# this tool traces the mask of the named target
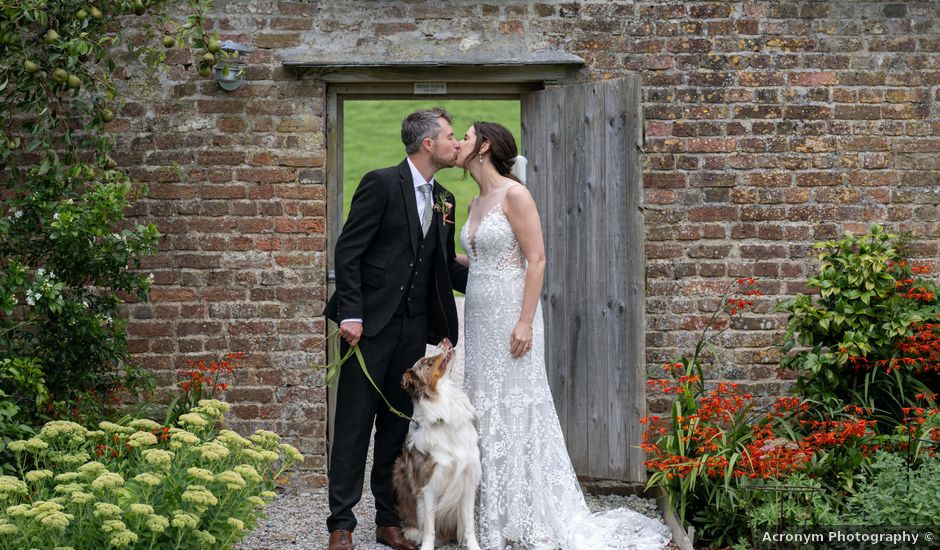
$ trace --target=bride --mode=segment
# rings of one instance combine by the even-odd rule
[[[459,238],[468,256],[458,258],[470,265],[465,304],[465,364],[464,385],[477,411],[483,473],[476,521],[481,545],[489,550],[508,548],[582,550],[634,548],[662,549],[670,538],[665,525],[624,508],[593,515],[588,510],[569,457],[548,384],[544,359],[544,328],[539,300],[546,260],[539,216],[530,192],[511,171],[517,152],[515,140],[507,128],[495,123],[477,122],[469,128],[459,146],[457,162],[479,185],[479,195],[471,202],[469,216]]]

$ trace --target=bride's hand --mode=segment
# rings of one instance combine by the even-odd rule
[[[459,254],[455,256],[455,261],[460,264],[464,267],[468,267],[469,265],[468,257],[467,256],[462,254]]]
[[[524,321],[518,321],[511,334],[510,345],[511,354],[514,359],[518,359],[526,353],[531,350],[532,344],[532,324]]]

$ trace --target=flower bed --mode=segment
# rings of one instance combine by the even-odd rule
[[[98,430],[89,430],[74,422],[54,421],[45,424],[36,436],[10,443],[19,476],[0,476],[0,548],[147,548],[176,549],[231,548],[256,522],[283,473],[304,459],[295,448],[283,443],[276,434],[261,430],[246,438],[228,430],[217,430],[229,405],[216,400],[203,399],[190,412],[179,415],[179,427],[167,427],[146,419],[136,419],[125,425],[102,421]]]
[[[789,314],[782,364],[797,374],[796,393],[770,403],[757,399],[734,384],[705,380],[712,340],[729,326],[719,321],[718,314],[737,315],[759,299],[752,279],[742,279],[722,297],[726,307],[715,313],[691,355],[662,367],[668,378],[649,380],[650,385],[675,399],[668,417],[648,416],[641,421],[648,426],[643,442],[650,474],[648,486],[662,486],[684,527],[694,526],[699,543],[715,547],[753,548],[757,530],[833,525],[933,525],[940,521],[940,513],[934,505],[940,459],[935,455],[940,436],[936,391],[940,366],[940,311],[935,284],[925,279],[931,268],[913,265],[906,259],[905,240],[873,226],[867,235],[817,244],[821,259],[820,275],[809,278],[809,286],[820,290],[817,297],[800,295],[777,306]]]

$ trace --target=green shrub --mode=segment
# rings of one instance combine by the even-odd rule
[[[181,428],[165,428],[148,419],[131,421],[125,426],[103,421],[93,432],[73,422],[57,421],[46,423],[35,437],[12,442],[18,476],[0,476],[0,548],[51,548],[61,546],[76,548],[139,548],[184,549],[231,548],[255,523],[265,505],[276,495],[272,492],[282,474],[304,458],[291,446],[281,443],[277,434],[261,430],[246,439],[231,431],[216,429],[229,405],[215,400],[203,400],[196,408],[180,417]]]
[[[800,294],[779,304],[779,309],[790,314],[785,334],[783,366],[792,369],[798,376],[797,393],[815,405],[813,410],[820,419],[840,416],[847,405],[856,404],[871,410],[883,423],[896,424],[902,416],[901,409],[913,403],[917,394],[932,391],[925,381],[931,381],[936,366],[905,355],[902,344],[920,330],[924,323],[934,323],[940,314],[940,303],[936,286],[920,277],[928,269],[912,267],[904,250],[904,240],[874,224],[867,235],[857,236],[848,235],[839,240],[816,243],[821,264],[817,275],[808,278],[808,286],[819,290],[818,297]]]
[[[893,526],[925,526],[940,524],[940,508],[936,506],[937,496],[940,491],[940,457],[926,457],[917,464],[911,466],[902,455],[879,451],[868,468],[863,481],[859,484],[857,492],[849,497],[841,521],[842,525]]]
[[[107,124],[119,115],[126,97],[144,91],[143,83],[155,82],[168,57],[158,35],[171,31],[172,46],[188,41],[196,48],[209,49],[211,38],[203,36],[203,21],[208,0],[179,2],[128,0],[98,2],[95,8],[70,0],[0,0],[0,165],[3,201],[0,205],[0,358],[34,360],[41,368],[54,403],[64,403],[67,410],[79,394],[102,397],[131,373],[127,361],[125,322],[118,316],[118,306],[128,297],[145,300],[152,279],[136,271],[143,257],[155,252],[158,235],[156,226],[127,223],[124,213],[141,191],[110,156],[116,142]],[[125,44],[123,31],[132,28],[140,32],[138,38]],[[38,412],[18,402],[23,414],[38,418]],[[5,386],[6,395],[19,397]],[[176,22],[171,14],[187,20]]]

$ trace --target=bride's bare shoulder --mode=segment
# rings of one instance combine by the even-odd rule
[[[532,203],[534,204],[531,194],[526,186],[517,182],[512,182],[512,184],[507,187],[505,194],[505,201],[511,205],[515,205]]]

